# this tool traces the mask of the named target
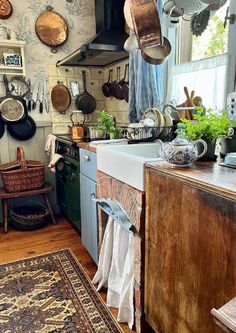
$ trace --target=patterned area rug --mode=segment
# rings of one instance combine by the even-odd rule
[[[57,252],[6,264],[0,266],[0,333],[89,333],[93,332],[100,333],[118,333],[123,332],[105,305],[100,296],[96,291],[85,274],[81,266],[69,250],[62,250]]]

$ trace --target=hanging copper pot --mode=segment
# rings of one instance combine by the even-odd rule
[[[69,31],[67,23],[63,16],[56,12],[51,9],[54,9],[50,6],[47,6],[47,11],[40,14],[36,21],[35,26],[36,33],[38,37],[44,44],[53,48],[52,51],[56,53],[56,47],[60,46],[65,43],[68,37],[68,35]]]
[[[13,12],[13,9],[11,3],[7,0],[0,0],[0,19],[7,19],[11,17]]]

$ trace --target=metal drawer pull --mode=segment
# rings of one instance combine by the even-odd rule
[[[96,199],[96,194],[93,192],[91,192],[91,197],[94,199]]]
[[[85,155],[83,159],[85,160],[83,161],[90,161],[90,156],[89,155]]]

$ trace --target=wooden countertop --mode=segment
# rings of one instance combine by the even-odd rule
[[[87,142],[77,141],[77,147],[84,149],[88,149],[87,150],[97,153],[95,152],[97,151],[95,146],[91,146],[89,142]]]
[[[236,169],[220,166],[215,162],[198,162],[194,163],[191,167],[185,168],[174,168],[170,166],[167,162],[161,161],[163,162],[148,163],[146,167],[168,175],[172,177],[177,178],[186,183],[191,184],[208,191],[225,197],[231,199],[236,200]]]

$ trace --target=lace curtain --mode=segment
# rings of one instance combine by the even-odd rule
[[[188,87],[189,91],[194,90],[196,95],[201,96],[203,100],[203,105],[207,108],[219,108],[217,109],[225,108],[227,95],[232,86],[232,82],[230,82],[230,77],[229,73],[230,69],[234,68],[233,65],[234,57],[228,54],[224,54],[224,55],[213,57],[191,62],[189,62],[173,66],[170,72],[170,77],[168,81],[168,86],[167,101],[174,100],[179,104],[185,101],[186,97],[183,90],[184,86]]]

